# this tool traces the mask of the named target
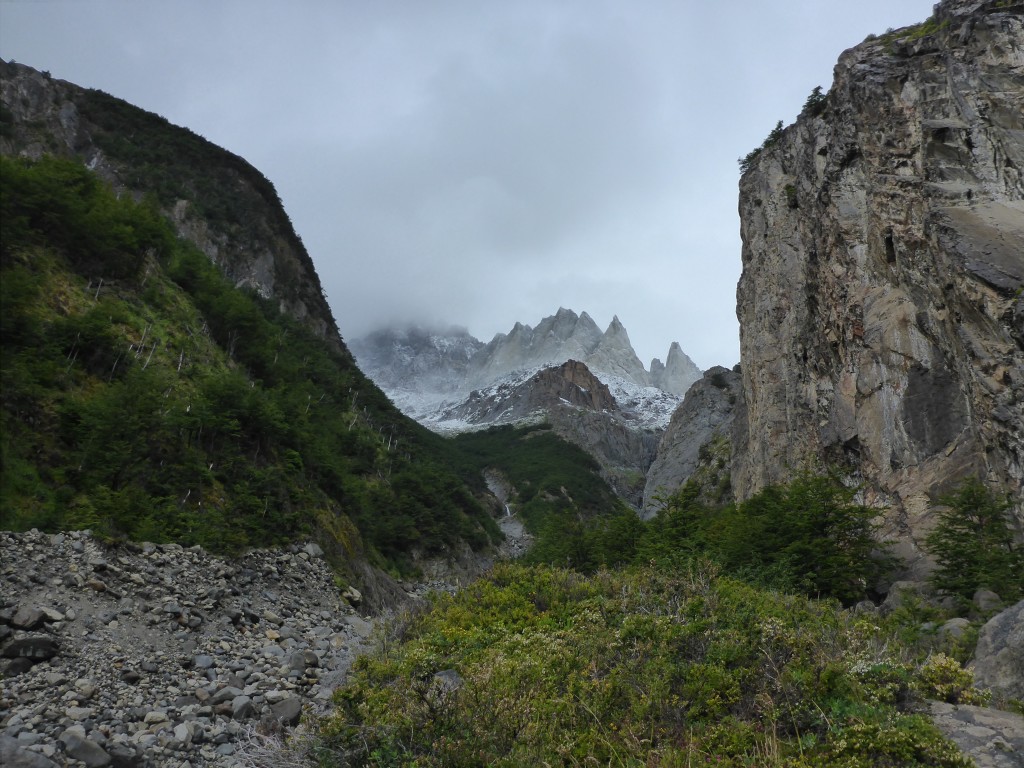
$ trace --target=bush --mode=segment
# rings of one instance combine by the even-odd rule
[[[640,541],[638,560],[699,553],[716,561],[732,572],[743,573],[758,582],[800,591],[813,596],[831,596],[850,604],[867,596],[873,584],[893,563],[875,537],[877,511],[853,502],[858,489],[846,487],[835,474],[817,475],[807,472],[786,485],[770,486],[741,504],[709,509],[698,501],[697,489],[688,483],[651,522],[647,535]]]
[[[750,152],[745,156],[738,160],[741,174],[745,174],[756,162],[762,152],[776,145],[781,139],[784,133],[782,120],[779,120],[776,125],[769,134],[761,145]]]
[[[318,724],[325,765],[376,766],[664,765],[785,766],[839,765],[860,768],[882,765],[958,767],[968,764],[926,719],[908,713],[917,702],[908,682],[917,675],[915,665],[897,658],[879,629],[835,610],[832,604],[761,590],[723,576],[706,564],[671,570],[648,567],[583,576],[568,570],[505,564],[453,597],[439,597],[430,612],[403,620],[403,641],[357,660],[348,683],[335,694],[336,711]],[[964,672],[951,660],[933,666],[938,685],[958,684]],[[898,696],[879,692],[892,681],[902,693]],[[860,669],[888,669],[884,675],[864,676]]]
[[[827,105],[827,94],[822,94],[822,87],[819,85],[814,88],[806,100],[802,110],[812,116],[818,116],[823,112]]]

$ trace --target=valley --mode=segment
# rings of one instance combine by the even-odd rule
[[[1024,760],[1024,6],[1020,0],[942,0],[922,23],[872,36],[839,55],[830,89],[814,89],[800,114],[740,160],[740,365],[699,370],[677,342],[645,366],[617,315],[603,331],[587,313],[566,308],[481,342],[462,327],[395,326],[343,339],[313,263],[270,181],[244,159],[129,103],[14,62],[0,61],[0,385],[0,757],[6,766],[279,766],[618,765],[1013,767]]]

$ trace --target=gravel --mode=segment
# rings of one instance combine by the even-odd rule
[[[0,532],[0,760],[6,766],[237,766],[245,764],[236,752],[254,732],[280,733],[296,725],[304,714],[320,713],[371,634],[374,620],[360,616],[335,584],[333,574],[316,544],[250,552],[234,561],[215,557],[201,549],[149,543],[107,546],[85,531],[51,535],[33,531],[25,533]],[[348,597],[358,605],[358,592],[347,590]]]

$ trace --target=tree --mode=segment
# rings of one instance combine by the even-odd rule
[[[925,541],[925,549],[935,556],[938,566],[930,579],[937,589],[969,600],[978,588],[989,588],[1007,600],[1014,600],[1024,594],[1024,549],[1015,541],[1008,514],[1009,501],[1001,498],[977,478],[970,478],[950,494],[939,500],[945,508],[938,510],[938,522]]]

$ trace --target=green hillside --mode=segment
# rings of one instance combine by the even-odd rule
[[[411,551],[436,552],[461,539],[478,548],[500,537],[493,522],[460,476],[447,466],[445,441],[401,415],[359,371],[342,344],[319,338],[260,298],[232,287],[202,253],[177,238],[158,212],[157,201],[119,197],[77,162],[47,158],[37,163],[2,158],[2,330],[2,460],[0,526],[7,529],[90,527],[106,536],[197,543],[219,552],[316,536],[342,555],[366,552],[379,563],[403,568]]]

